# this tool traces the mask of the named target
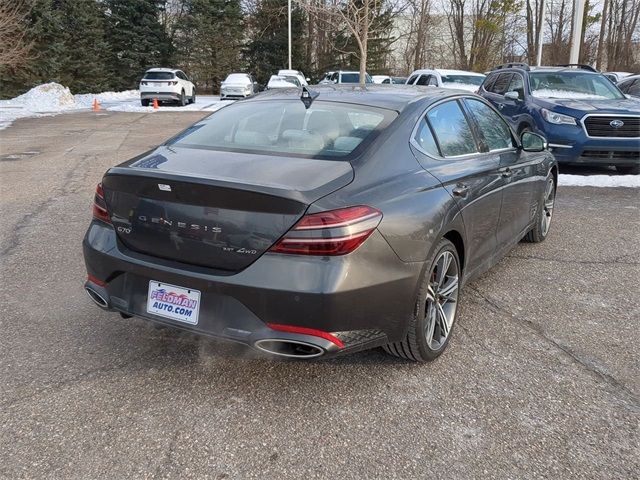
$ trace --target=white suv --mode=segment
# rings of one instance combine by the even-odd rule
[[[195,86],[181,70],[165,68],[154,68],[147,71],[141,81],[139,86],[141,102],[142,106],[148,106],[155,98],[160,102],[172,102],[177,101],[182,107],[188,103],[195,103],[196,97],[196,90]]]
[[[473,72],[457,70],[435,69],[414,70],[406,82],[407,85],[423,85],[447,88],[461,89],[476,92],[484,81],[485,75]]]

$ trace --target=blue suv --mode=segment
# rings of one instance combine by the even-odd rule
[[[614,84],[591,67],[582,65],[565,65],[554,67],[530,67],[525,64],[513,63],[499,66],[487,76],[478,93],[495,105],[518,133],[529,130],[541,134],[546,137],[559,164],[615,166],[620,173],[631,174],[640,174],[640,101],[626,97]]]

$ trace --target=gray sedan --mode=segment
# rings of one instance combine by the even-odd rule
[[[257,97],[222,108],[154,150],[108,170],[95,193],[92,220],[83,243],[88,276],[84,288],[95,303],[106,310],[241,343],[278,356],[310,358],[383,346],[388,353],[414,361],[433,360],[445,350],[454,329],[463,285],[497,263],[518,241],[542,242],[549,233],[559,170],[542,137],[527,131],[518,139],[500,115],[483,99],[467,92],[421,87],[332,87],[267,92]]]

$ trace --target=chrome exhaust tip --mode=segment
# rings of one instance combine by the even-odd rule
[[[102,295],[92,288],[88,286],[85,286],[85,290],[90,298],[92,299],[95,304],[104,309],[108,309],[109,305],[108,301]]]
[[[326,351],[322,348],[313,344],[296,340],[274,339],[262,339],[254,342],[254,347],[262,351],[273,355],[290,358],[307,359],[322,356]]]

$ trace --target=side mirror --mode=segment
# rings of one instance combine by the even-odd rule
[[[506,93],[505,92],[504,97],[505,99],[517,101],[520,97],[518,92],[516,91],[510,91]]]
[[[542,152],[548,148],[548,144],[546,139],[542,136],[536,133],[526,131],[521,134],[521,143],[523,151],[532,152]]]

